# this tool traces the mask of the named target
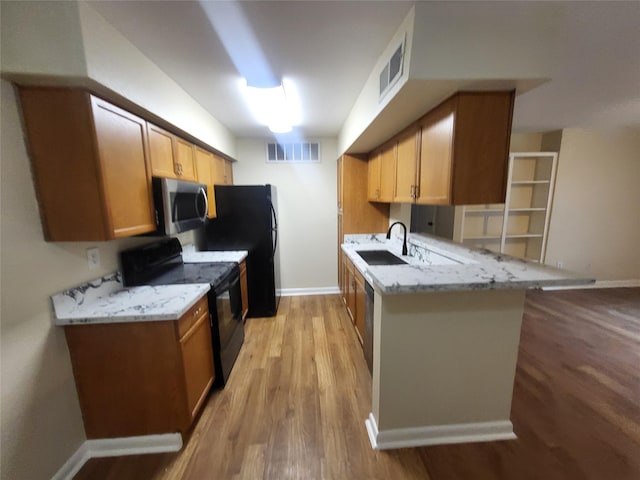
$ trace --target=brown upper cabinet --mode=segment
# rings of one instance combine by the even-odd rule
[[[514,92],[460,92],[447,99],[390,141],[395,147],[395,168],[393,201],[383,198],[374,201],[441,205],[454,205],[503,203],[505,198]]]
[[[175,137],[176,167],[176,173],[180,179],[192,181],[196,181],[195,154],[195,146],[189,142],[179,137]]]
[[[195,146],[189,142],[155,125],[148,123],[149,150],[152,168],[152,172],[154,176],[180,179],[192,181],[196,181],[195,152]]]
[[[233,181],[232,162],[221,157],[217,155],[214,155],[214,168],[213,172],[214,180],[214,184],[219,185],[233,185]]]
[[[414,201],[417,187],[418,156],[420,136],[418,127],[412,127],[398,135],[396,155],[396,178],[394,198],[394,202],[403,203],[410,203]]]
[[[45,237],[49,241],[102,241],[150,232],[156,230],[151,189],[151,170],[146,153],[146,121],[84,91],[60,88],[20,87],[20,97]]]
[[[376,149],[369,155],[368,166],[368,182],[367,197],[369,201],[376,202],[380,201],[380,149]]]
[[[368,174],[369,180],[373,184],[368,187],[368,199],[371,201],[388,203],[393,201],[395,188],[395,169],[396,147],[395,141],[391,141],[374,151],[370,157],[369,170]]]
[[[197,182],[207,185],[208,209],[208,218],[216,218],[215,185],[233,185],[232,162],[208,151],[196,146],[194,150],[195,155],[196,173]]]
[[[508,167],[508,158],[514,98],[514,91],[506,92],[465,92],[454,95],[427,115],[421,123],[421,141],[419,188],[416,203],[457,205],[503,203],[505,199]]]

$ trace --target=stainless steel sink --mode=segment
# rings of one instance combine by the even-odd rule
[[[395,255],[386,250],[361,250],[355,252],[362,257],[365,262],[369,265],[394,265],[407,264],[407,262]]]

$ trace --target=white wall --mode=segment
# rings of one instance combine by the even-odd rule
[[[53,326],[50,295],[118,270],[118,251],[154,240],[149,238],[134,238],[104,242],[45,242],[43,235],[28,156],[26,152],[15,93],[10,83],[2,80],[0,89],[2,98],[1,137],[1,192],[0,273],[1,296],[0,303],[1,381],[0,395],[1,411],[1,453],[2,479],[49,479],[86,440],[63,328]],[[86,251],[88,247],[99,247],[102,268],[88,270]],[[179,236],[182,243],[193,242],[192,232]]]
[[[536,152],[541,151],[542,133],[521,133],[519,134],[512,134],[510,138],[510,152]],[[551,150],[556,152],[558,150]]]
[[[538,79],[551,76],[557,56],[557,43],[562,33],[565,6],[547,2],[415,2],[414,53],[411,60],[410,78],[431,79]],[[446,38],[447,48],[443,50],[442,43]],[[450,35],[452,31],[456,32],[455,36]]]
[[[114,93],[228,155],[235,156],[235,138],[218,120],[214,118],[173,80],[148,59],[130,42],[106,21],[88,2],[78,1],[2,2],[2,73],[5,78],[28,83],[82,85],[98,90],[100,94],[110,96]]]
[[[409,12],[379,58],[342,127],[338,137],[338,154],[344,153],[372,122],[378,114],[396,95],[406,83],[409,75],[413,37],[414,7]],[[400,77],[384,96],[383,100],[379,104],[379,75],[383,67],[389,60],[391,56],[403,39],[406,38],[403,71]]]
[[[397,221],[402,221],[410,230],[411,220],[411,204],[402,204],[392,203],[390,206],[389,221],[389,225]],[[394,234],[401,234],[401,228],[397,231],[394,230]]]
[[[86,2],[79,2],[78,5],[87,65],[87,76],[129,100],[224,153],[235,157],[235,138],[218,120],[213,117],[175,82],[146,57]]]
[[[301,288],[311,289],[337,287],[337,163],[336,139],[320,139],[321,162],[308,164],[266,164],[266,140],[243,138],[237,141],[237,155],[240,161],[234,164],[234,184],[259,184],[270,183],[277,187],[279,218],[279,237],[281,268],[282,289]]]
[[[566,269],[589,274],[598,280],[609,281],[640,280],[640,128],[608,131],[575,129],[562,130],[557,175],[545,263],[555,266],[557,261],[562,261]],[[543,137],[543,149],[557,144],[558,134]]]
[[[3,72],[46,74],[78,77],[86,74],[86,66],[77,6],[72,1],[56,2],[39,1],[19,2],[4,2],[0,3],[2,19],[1,37],[2,51],[1,59]]]

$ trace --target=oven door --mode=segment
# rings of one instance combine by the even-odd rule
[[[213,387],[218,389],[225,386],[244,340],[244,332],[242,318],[242,309],[239,267],[236,265],[228,276],[216,286],[210,290],[209,294],[214,362],[216,377]]]
[[[242,328],[242,307],[239,269],[236,265],[228,277],[215,287],[216,309],[216,318],[213,319],[216,324],[212,326],[217,332],[219,343],[218,347],[222,352],[227,347],[237,328]]]

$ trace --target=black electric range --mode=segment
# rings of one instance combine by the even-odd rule
[[[216,376],[213,387],[223,387],[226,383],[244,340],[239,266],[234,262],[190,263],[184,263],[182,257],[182,248],[178,239],[173,238],[122,251],[120,257],[124,286],[210,283],[211,289],[208,294],[208,301],[213,347],[213,358]]]

